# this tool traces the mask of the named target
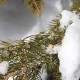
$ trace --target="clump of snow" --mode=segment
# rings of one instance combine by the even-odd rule
[[[46,53],[51,54],[53,54],[52,48],[53,50],[53,46],[54,45],[50,44],[46,47],[46,51],[45,49]]]
[[[48,76],[46,69],[41,69],[41,76],[42,80],[47,80],[47,76]]]
[[[62,80],[79,80],[80,76],[80,20],[78,14],[76,14],[76,13],[65,10],[61,13],[62,15],[62,19],[61,17],[60,23],[61,27],[63,27],[67,25],[69,26],[67,27],[65,35],[62,41],[62,45],[58,54],[59,59],[60,61],[60,65],[59,69],[62,75]],[[73,23],[71,24],[69,24],[70,19]]]
[[[7,80],[14,80],[13,77],[9,77],[9,79]]]
[[[79,18],[78,14],[75,14],[75,12],[71,12],[66,10],[63,10],[61,13],[62,17],[60,21],[61,27],[63,28],[68,26],[73,23],[77,20],[79,19]]]
[[[4,61],[0,63],[0,74],[6,75],[4,74],[6,74],[9,67],[9,62],[8,61]]]
[[[46,49],[46,53],[53,54],[57,54],[60,49],[60,45],[54,45],[54,47],[51,43]]]
[[[53,53],[56,54],[59,52],[61,45],[55,45],[52,50],[53,50]]]

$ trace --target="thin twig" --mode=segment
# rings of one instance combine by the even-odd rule
[[[4,79],[8,79],[8,78],[13,76],[14,77],[16,75],[24,75],[27,71],[27,67],[22,67],[21,70],[18,70],[14,72],[8,74],[4,76]]]
[[[36,9],[40,16],[41,16],[41,13],[40,8],[37,4],[35,0],[34,0],[34,4],[36,7]]]

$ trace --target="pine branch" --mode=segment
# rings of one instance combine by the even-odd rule
[[[62,39],[64,32],[64,31],[59,28],[59,30],[58,27],[60,26],[55,26],[57,27],[53,26],[55,30],[54,29],[55,32],[50,31],[53,29],[46,31],[48,32],[41,32],[41,33],[34,36],[34,39],[33,36],[28,36],[31,37],[31,40],[27,42],[26,41],[27,36],[25,39],[21,40],[13,41],[15,42],[10,41],[8,42],[2,41],[1,43],[2,47],[0,49],[0,54],[1,52],[0,59],[1,63],[3,61],[8,61],[10,62],[10,66],[8,72],[5,76],[7,78],[13,75],[14,76],[16,71],[18,70],[19,71],[24,67],[26,66],[27,68],[27,72],[24,74],[28,74],[27,75],[29,79],[32,78],[34,80],[35,80],[36,77],[40,76],[40,70],[44,64],[45,66],[45,67],[50,75],[55,74],[55,75],[54,78],[55,80],[59,80],[60,74],[58,70],[59,66],[57,65],[59,65],[59,61],[57,55],[51,55],[46,53],[46,51],[45,51],[48,45],[51,44],[53,45],[60,44],[60,43]],[[23,74],[22,77],[21,77],[21,75],[19,76],[20,71],[17,75],[20,77],[18,77],[19,79],[17,80],[21,79],[19,78],[23,78]],[[59,24],[58,23],[57,19],[55,22],[55,24],[55,25]],[[63,32],[63,35],[61,32],[61,34],[56,33],[58,32],[60,33],[60,31]],[[53,70],[52,73],[50,73],[51,69]],[[55,69],[57,72],[55,73]],[[53,25],[54,23],[54,22],[52,23]],[[58,29],[57,32],[56,29]],[[53,34],[54,32],[54,36]],[[57,77],[56,75],[57,73]],[[45,47],[42,47],[43,46]],[[2,76],[3,78],[3,75]]]
[[[73,2],[70,10],[73,11],[80,12],[80,0],[72,0],[72,2]]]
[[[39,4],[38,6],[37,4],[35,0],[34,0],[34,4],[36,7],[36,9],[39,14],[40,16],[41,14],[41,12]]]
[[[0,5],[2,5],[6,3],[6,0],[0,0]]]
[[[24,0],[24,3],[28,5],[30,10],[35,14],[38,13],[41,17],[41,7],[43,4],[43,0]]]
[[[65,29],[61,29],[60,26],[59,19],[60,21],[61,16],[60,16],[54,20],[52,20],[51,24],[50,22],[50,26],[49,28],[46,32],[42,32],[36,35],[30,36],[25,38],[22,40],[18,40],[13,42],[11,41],[8,42],[4,41],[1,42],[0,53],[0,62],[5,61],[9,61],[10,65],[8,71],[9,72],[5,75],[0,75],[0,79],[2,80],[6,80],[5,79],[10,77],[11,76],[15,76],[15,75],[17,76],[15,80],[36,80],[37,77],[39,77],[39,80],[41,79],[40,74],[40,70],[46,68],[45,69],[47,70],[47,74],[48,73],[50,78],[47,80],[60,80],[61,75],[59,71],[59,64],[58,55],[56,54],[52,54],[46,53],[46,50],[49,45],[53,45],[54,46],[58,44],[61,44],[63,37],[64,37]],[[40,4],[42,3],[38,2],[40,3],[37,2],[38,0],[25,0],[27,4],[35,10],[39,13],[39,12],[41,8]],[[73,11],[76,10],[79,12],[79,5],[76,6],[78,7],[75,7],[77,3],[78,4],[80,4],[80,3],[74,2],[75,4],[73,4],[74,6],[72,8]],[[29,38],[30,38],[30,41],[26,42],[26,39]],[[46,66],[43,68],[44,64]],[[42,0],[39,0],[40,2]],[[25,68],[26,66],[26,70]]]
[[[38,13],[41,17],[41,7],[43,4],[43,0],[23,0],[25,5],[26,3],[28,5],[30,10],[35,14]],[[2,5],[8,2],[6,1],[8,0],[0,0],[0,5]]]

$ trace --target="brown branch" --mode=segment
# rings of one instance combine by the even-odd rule
[[[27,67],[23,67],[23,68],[20,69],[22,70],[18,70],[14,72],[8,74],[4,76],[4,79],[8,79],[8,78],[13,76],[14,77],[16,75],[24,75],[27,71]]]
[[[6,0],[0,0],[0,5],[2,5],[6,3]]]
[[[36,7],[36,9],[40,16],[41,16],[41,13],[40,8],[37,4],[35,0],[34,0],[34,4]]]
[[[8,75],[4,76],[4,79],[8,79],[10,77],[17,75],[18,71],[14,71],[16,72],[9,73]]]

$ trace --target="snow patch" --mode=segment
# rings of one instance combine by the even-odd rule
[[[57,54],[60,49],[60,46],[62,45],[54,45],[54,46],[50,44],[47,48],[46,51],[46,53],[51,54]]]
[[[56,54],[59,52],[61,45],[55,45],[53,48],[53,53]]]
[[[47,76],[48,76],[46,69],[42,69],[44,70],[41,70],[41,76],[42,80],[47,80]]]
[[[77,14],[74,13],[76,12],[72,12],[65,10],[64,9],[61,13],[62,17],[60,21],[61,27],[64,28],[77,21],[78,21],[79,17],[79,15]]]
[[[65,35],[62,41],[62,45],[58,54],[59,60],[60,60],[60,64],[59,69],[62,75],[62,80],[79,80],[80,76],[80,20],[78,14],[76,14],[76,13],[65,10],[64,11],[63,10],[61,14],[62,16],[62,17],[60,21],[60,24],[62,28],[67,25],[69,27],[67,27]],[[72,24],[69,24],[70,19],[72,22]]]
[[[4,61],[0,63],[0,74],[6,75],[4,74],[6,74],[9,67],[9,62],[8,61]]]
[[[13,77],[9,77],[9,79],[7,80],[13,80]]]

